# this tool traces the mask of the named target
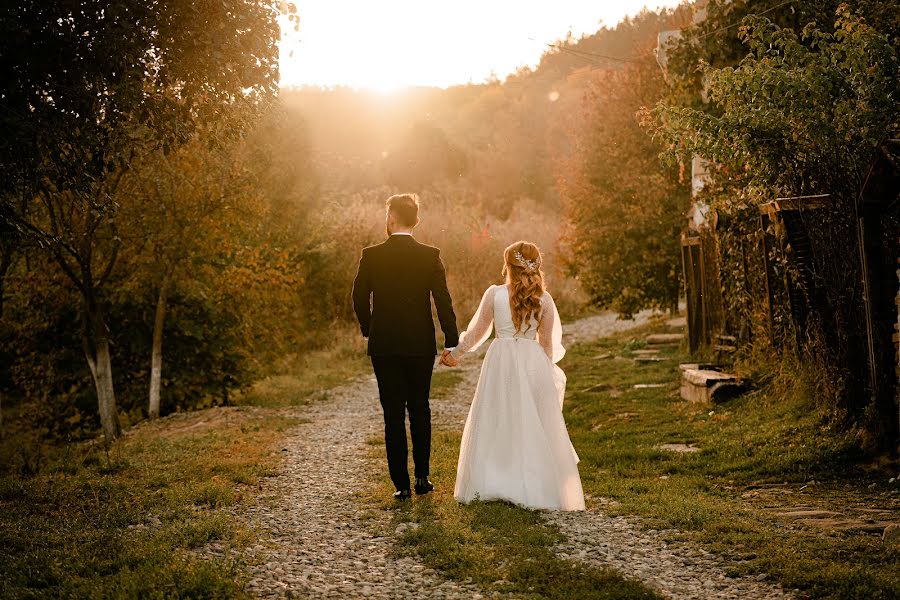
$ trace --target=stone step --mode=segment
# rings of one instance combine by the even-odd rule
[[[897,523],[886,521],[877,521],[869,522],[858,519],[840,519],[822,518],[820,519],[798,519],[794,522],[808,527],[812,527],[834,531],[853,532],[882,535],[886,528]]]
[[[841,513],[824,510],[790,510],[788,511],[776,512],[775,516],[792,520],[803,519],[814,519],[831,518],[841,516]]]
[[[608,390],[612,388],[609,384],[603,383],[590,386],[581,390],[580,389],[580,393],[590,393],[603,392]]]
[[[665,324],[668,328],[677,329],[686,327],[687,324],[686,317],[682,316],[666,320]]]
[[[675,443],[668,443],[655,446],[656,449],[672,452],[681,453],[693,453],[701,451],[701,448],[691,445],[693,444]]]
[[[702,403],[721,402],[738,394],[742,389],[742,384],[735,376],[718,371],[686,368],[682,370],[682,380],[680,390],[681,397],[690,402]]]
[[[647,336],[646,340],[649,345],[675,345],[680,344],[684,337],[684,334],[675,333],[667,334],[652,334]]]
[[[721,371],[722,366],[714,363],[682,363],[678,365],[682,371],[690,369],[697,370],[702,370]]]
[[[659,354],[659,349],[639,349],[637,350],[633,350],[631,354],[638,356],[655,356]]]

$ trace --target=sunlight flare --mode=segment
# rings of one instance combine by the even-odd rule
[[[283,87],[313,85],[328,87],[345,86],[389,93],[410,86],[428,86],[445,87],[472,82],[479,83],[495,78],[503,79],[520,68],[536,66],[549,44],[571,35],[576,38],[594,32],[603,25],[612,26],[623,18],[640,12],[645,5],[652,8],[677,6],[678,0],[619,0],[615,2],[589,3],[573,0],[563,0],[552,5],[534,0],[521,2],[501,1],[487,3],[464,0],[453,4],[414,2],[410,0],[370,3],[341,0],[310,0],[299,7],[300,23],[296,32],[294,23],[283,17],[280,50],[281,83]]]

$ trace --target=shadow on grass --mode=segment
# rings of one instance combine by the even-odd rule
[[[471,581],[488,593],[501,592],[519,598],[582,599],[637,599],[660,598],[657,594],[635,581],[627,580],[612,570],[602,570],[558,558],[552,551],[552,545],[561,538],[558,532],[544,524],[540,511],[526,510],[504,502],[475,502],[462,506],[454,500],[452,487],[455,474],[460,433],[438,432],[433,438],[432,477],[436,486],[435,492],[398,505],[389,497],[393,491],[384,473],[373,474],[374,484],[359,499],[372,509],[393,511],[392,524],[401,531],[398,552],[416,555],[426,564],[457,581]],[[372,441],[370,452],[383,457],[383,446]],[[413,527],[402,527],[401,523],[415,523]]]
[[[629,358],[644,336],[660,327],[655,325],[570,349],[562,365],[570,379],[564,412],[572,440],[581,458],[580,469],[586,493],[615,501],[609,513],[642,515],[648,527],[681,530],[674,537],[690,539],[725,557],[735,559],[732,574],[768,573],[787,588],[798,588],[815,598],[900,598],[900,550],[882,542],[879,537],[858,532],[820,530],[777,519],[777,507],[806,506],[842,512],[859,507],[884,509],[900,520],[900,498],[886,484],[867,475],[859,461],[865,458],[852,434],[832,430],[816,411],[816,398],[801,384],[776,386],[769,384],[725,404],[707,405],[685,403],[678,394],[678,362],[688,360],[681,348],[662,349],[660,363],[636,364]],[[657,446],[670,443],[690,443],[701,450],[691,453],[662,451]],[[752,502],[753,489],[778,485],[778,496],[765,496],[765,501]],[[663,383],[662,388],[634,389],[640,383]]]
[[[249,498],[260,477],[267,475],[276,460],[271,446],[294,421],[258,410],[220,408],[169,417],[140,426],[115,443],[108,456],[97,444],[49,448],[42,470],[26,478],[9,468],[0,474],[0,597],[124,597],[247,598],[239,563],[230,557],[205,559],[190,551],[216,540],[228,547],[242,547],[255,537],[223,509]]]

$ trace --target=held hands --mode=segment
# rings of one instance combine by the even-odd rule
[[[455,367],[459,364],[459,360],[453,358],[449,350],[444,350],[441,356],[440,360],[440,364],[450,367]]]

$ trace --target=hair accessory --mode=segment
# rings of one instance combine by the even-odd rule
[[[531,271],[536,271],[539,266],[537,261],[527,260],[519,251],[515,251],[513,255],[520,264],[527,269]]]

